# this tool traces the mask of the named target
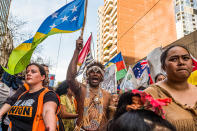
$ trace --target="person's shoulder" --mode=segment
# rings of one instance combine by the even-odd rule
[[[48,95],[57,96],[57,95],[54,90],[49,90],[45,93]]]
[[[58,104],[59,104],[59,99],[57,95],[54,91],[50,90],[44,94],[44,98],[43,99],[44,103],[48,102],[49,101],[53,101]]]
[[[54,91],[53,87],[48,86],[47,88],[52,91]]]
[[[162,96],[166,96],[164,94],[166,93],[163,92],[162,85],[163,87],[162,83],[158,83],[151,85],[143,91],[149,94],[153,97],[156,98],[160,98]]]
[[[151,84],[153,85],[149,85],[149,87],[148,87],[143,91],[149,94],[155,94],[157,91],[157,89],[158,91],[161,85],[159,84]]]
[[[66,97],[66,95],[64,94],[60,96],[60,99],[65,99]]]
[[[86,88],[88,86],[86,84],[80,83],[79,82],[79,87],[82,88]]]
[[[109,97],[110,99],[111,95],[111,94],[105,90],[103,89],[101,89],[103,94],[107,97]]]
[[[105,90],[101,88],[101,90],[104,94],[108,95],[106,94],[111,94]]]
[[[189,89],[192,89],[195,93],[197,90],[197,85],[194,85],[190,84],[190,87],[193,87]]]
[[[151,84],[153,85],[150,85],[144,90],[145,92],[155,90],[155,88],[159,85],[155,84]]]
[[[67,104],[66,103],[66,95],[61,95],[60,98],[60,103],[63,105]]]

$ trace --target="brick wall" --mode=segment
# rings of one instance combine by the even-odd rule
[[[144,57],[155,48],[159,46],[165,46],[173,42],[177,39],[176,36],[175,18],[174,13],[174,9],[173,0],[117,0],[117,17],[118,45],[117,43],[118,48],[118,52],[121,51],[127,65],[130,65],[142,58]]]

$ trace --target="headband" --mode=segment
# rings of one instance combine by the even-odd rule
[[[103,77],[104,75],[104,71],[98,66],[94,66],[90,67],[87,71],[87,74],[89,74],[89,72],[93,70],[95,72],[96,72],[100,71]]]

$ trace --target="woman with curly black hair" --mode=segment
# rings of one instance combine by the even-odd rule
[[[107,131],[176,131],[176,128],[172,125],[166,120],[161,117],[153,112],[148,110],[140,109],[142,110],[132,110],[124,113],[119,117],[111,122],[108,126]]]
[[[108,123],[107,127],[107,131],[129,131],[133,130],[138,131],[144,131],[161,130],[176,131],[176,128],[170,124],[167,120],[163,119],[163,113],[162,106],[164,106],[172,100],[170,99],[159,99],[161,100],[154,99],[149,95],[144,92],[136,90],[134,90],[130,92],[127,92],[121,95],[118,104],[117,109],[115,113],[114,118]]]
[[[73,131],[74,129],[75,124],[74,123],[74,119],[78,117],[78,114],[76,114],[77,108],[77,104],[73,94],[70,88],[69,89],[69,85],[67,81],[66,80],[64,81],[63,82],[59,84],[58,89],[57,87],[56,92],[60,97],[61,103],[60,116],[62,119],[64,125],[65,131]]]

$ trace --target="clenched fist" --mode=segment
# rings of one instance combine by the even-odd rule
[[[80,37],[76,40],[76,48],[78,51],[82,51],[81,50],[83,47],[83,39],[84,38]]]

